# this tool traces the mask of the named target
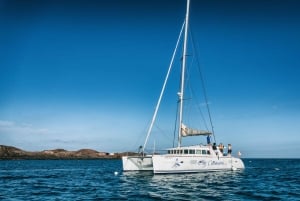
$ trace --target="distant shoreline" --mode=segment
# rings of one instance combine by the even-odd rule
[[[70,151],[63,149],[59,149],[39,151],[34,152],[28,151],[23,150],[12,146],[0,145],[0,160],[77,160],[100,159],[119,159],[123,156],[128,155],[137,155],[137,153],[129,152],[117,153],[99,152],[95,150],[91,149],[82,149],[75,151]]]
[[[124,156],[134,156],[140,154],[133,152],[112,153],[104,152],[99,152],[95,150],[91,149],[82,149],[75,151],[70,151],[63,149],[58,149],[38,151],[26,151],[12,146],[0,145],[0,160],[86,160],[109,159],[120,159]],[[268,160],[268,159],[272,160],[276,160],[287,159],[285,160],[293,159],[300,160],[300,158],[287,158],[277,157],[279,158],[273,157],[274,158],[264,157],[256,158],[250,157],[252,158],[241,158],[244,160],[261,159]]]

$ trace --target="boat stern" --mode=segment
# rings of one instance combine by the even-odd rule
[[[123,156],[122,159],[123,171],[153,171],[152,155],[148,155],[146,156]]]
[[[245,167],[243,161],[239,158],[237,158],[233,157],[232,160],[232,168],[233,170],[238,169],[245,169]]]

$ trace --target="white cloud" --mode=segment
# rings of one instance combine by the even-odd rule
[[[8,121],[0,120],[0,134],[4,134],[2,133],[9,134],[47,134],[49,133],[49,130],[44,128],[39,128],[35,127],[31,124],[25,123],[18,124],[18,123],[12,121]]]
[[[15,123],[12,121],[8,121],[0,120],[0,128],[3,127],[10,127],[14,126]]]

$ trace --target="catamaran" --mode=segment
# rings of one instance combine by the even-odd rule
[[[208,109],[209,117],[211,124],[211,131],[190,128],[184,124],[184,120],[183,116],[185,96],[185,82],[187,63],[187,45],[189,26],[189,20],[190,0],[187,0],[186,14],[185,19],[176,44],[165,80],[157,103],[155,109],[146,137],[144,144],[142,147],[141,154],[136,156],[126,156],[122,157],[123,169],[125,171],[130,171],[141,170],[152,171],[156,174],[163,173],[191,173],[207,171],[230,170],[244,169],[243,161],[238,157],[234,157],[232,154],[232,147],[229,143],[225,154],[225,146],[222,144],[217,145],[211,119],[210,113]],[[145,149],[155,121],[166,86],[180,40],[184,31],[184,35],[180,86],[180,90],[178,93],[178,127],[177,131],[178,135],[177,143],[177,147],[167,148],[165,154],[145,154]],[[199,144],[188,146],[182,146],[182,137],[192,137],[194,136],[202,136],[206,137],[206,145]],[[209,109],[207,98],[206,98],[206,105]],[[210,142],[213,138],[214,142]]]

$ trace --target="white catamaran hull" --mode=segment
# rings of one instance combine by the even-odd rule
[[[203,172],[208,171],[229,170],[244,169],[244,164],[240,158],[230,157],[231,156],[225,157],[219,157],[212,156],[214,157],[192,156],[181,156],[161,155],[153,155],[152,159],[153,161],[153,169],[154,173],[184,173]]]
[[[152,155],[149,155],[145,156],[124,156],[122,157],[123,169],[125,171],[153,171],[153,168]]]

